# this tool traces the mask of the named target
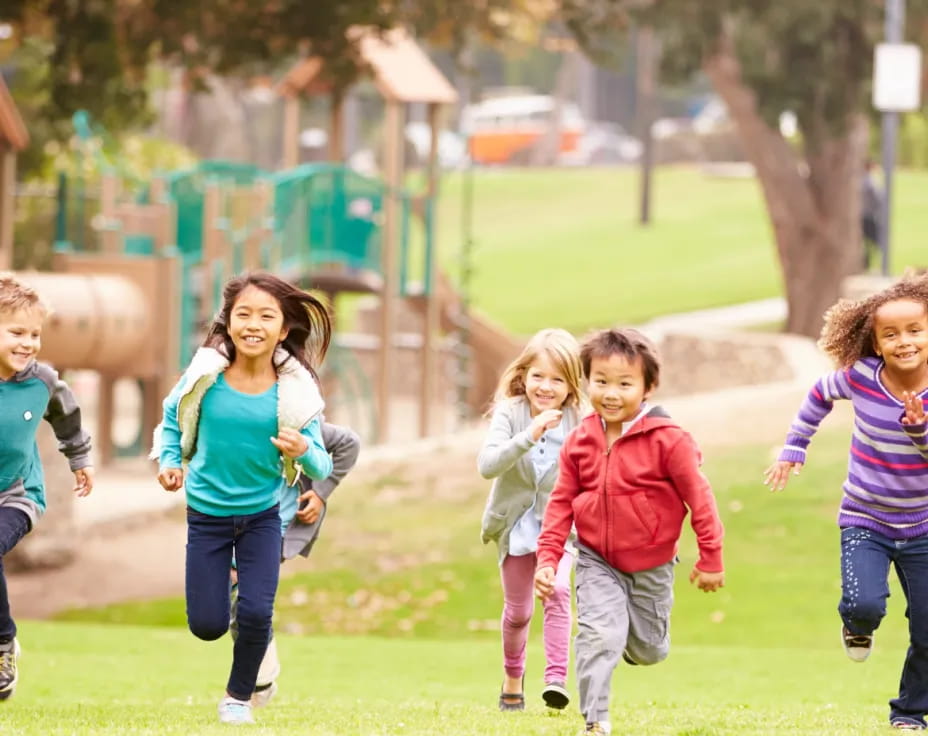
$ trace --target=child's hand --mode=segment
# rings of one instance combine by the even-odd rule
[[[548,566],[538,569],[534,577],[534,587],[536,595],[543,601],[547,599],[553,592],[555,579],[555,568]]]
[[[78,497],[85,497],[90,494],[93,489],[94,479],[94,472],[92,466],[90,466],[74,471],[75,481],[74,491]]]
[[[183,470],[180,468],[163,468],[159,471],[158,480],[164,490],[174,492],[183,486]]]
[[[272,437],[270,440],[281,453],[286,456],[293,459],[300,457],[308,450],[308,442],[299,431],[286,427],[279,430],[278,437]]]
[[[296,513],[296,518],[304,524],[311,524],[317,521],[324,506],[324,502],[313,490],[309,490],[299,496],[298,503],[301,507]],[[303,502],[306,502],[306,506],[302,506]]]
[[[917,425],[926,422],[926,416],[923,403],[920,397],[915,392],[903,391],[904,414],[901,421],[905,425]]]
[[[695,567],[690,574],[689,579],[691,583],[695,583],[699,589],[705,592],[714,592],[724,586],[724,572],[720,572],[714,573],[702,571]]]
[[[549,409],[541,412],[534,418],[529,428],[533,440],[537,442],[546,430],[555,428],[560,424],[563,411],[556,409]]]
[[[771,491],[779,491],[785,488],[789,479],[790,472],[798,476],[803,463],[784,461],[778,461],[766,469],[764,475],[764,484],[770,486]]]

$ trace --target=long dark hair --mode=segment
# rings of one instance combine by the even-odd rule
[[[283,325],[289,332],[280,345],[315,376],[316,370],[324,358],[330,343],[332,328],[329,312],[324,304],[310,294],[270,273],[255,271],[236,276],[227,282],[223,290],[223,305],[210,327],[202,345],[218,349],[233,363],[236,357],[235,347],[228,331],[233,306],[241,293],[250,285],[272,295],[279,303],[283,317]]]

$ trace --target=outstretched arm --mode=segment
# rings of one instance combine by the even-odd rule
[[[764,471],[764,483],[771,487],[771,491],[779,491],[785,488],[791,474],[797,474],[806,460],[807,449],[822,420],[832,411],[835,400],[851,398],[848,370],[831,372],[818,380],[805,398],[796,417],[791,425],[784,444],[777,461]]]
[[[717,505],[708,480],[700,468],[701,455],[693,439],[685,432],[671,449],[666,458],[666,469],[682,501],[690,510],[691,524],[696,536],[699,553],[699,557],[690,580],[698,583],[702,590],[714,590],[723,583],[722,548],[724,529],[718,513]],[[706,574],[704,582],[701,574]]]

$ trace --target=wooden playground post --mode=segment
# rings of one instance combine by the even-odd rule
[[[29,143],[29,134],[12,97],[5,83],[2,75],[0,75],[0,270],[12,268],[14,227],[14,203],[16,184],[16,158],[17,152],[25,149]]]
[[[330,98],[331,102],[329,140],[329,157],[330,161],[342,163],[344,159],[344,117],[345,95],[343,90],[335,89],[331,94]]]
[[[0,138],[0,271],[12,269],[12,260],[14,225],[14,203],[16,180],[16,156],[14,150],[4,150],[4,143]]]
[[[377,441],[384,442],[388,440],[390,423],[390,399],[394,391],[392,371],[393,335],[398,290],[397,265],[397,241],[400,207],[400,190],[402,186],[403,153],[402,136],[404,111],[402,102],[389,100],[386,105],[384,131],[384,175],[386,191],[384,201],[384,221],[382,233],[382,260],[383,282],[381,298],[380,349],[378,357],[377,414]]]
[[[249,208],[248,215],[248,232],[245,245],[244,264],[246,270],[254,270],[262,268],[261,255],[262,247],[270,235],[267,226],[267,212],[271,201],[272,193],[270,184],[265,180],[259,180],[253,185],[252,194],[245,205]]]
[[[112,173],[105,173],[101,181],[100,198],[101,214],[104,221],[100,238],[102,253],[115,254],[121,251],[123,233],[122,223],[118,216],[117,210],[120,191],[120,183],[116,175]]]
[[[283,168],[295,168],[299,162],[300,111],[300,97],[299,92],[294,92],[286,97],[284,105]]]
[[[201,319],[208,323],[212,317],[213,311],[213,297],[215,288],[213,267],[214,261],[220,256],[222,235],[217,226],[217,221],[221,214],[222,200],[222,193],[218,185],[211,181],[206,183],[204,190],[202,253],[202,281],[203,287],[201,303]]]
[[[429,436],[431,429],[432,407],[436,382],[436,349],[435,340],[440,324],[439,302],[436,295],[437,261],[433,240],[431,244],[433,251],[426,260],[427,271],[424,275],[423,293],[424,303],[424,314],[422,340],[420,396],[419,417],[419,432],[421,437]],[[437,193],[439,172],[438,159],[438,141],[440,129],[440,104],[432,102],[428,104],[428,118],[430,133],[430,146],[427,164],[427,182],[426,201],[433,204]],[[427,210],[423,210],[423,223],[426,228],[434,224],[434,219],[429,220]]]

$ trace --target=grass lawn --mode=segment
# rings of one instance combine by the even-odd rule
[[[326,529],[311,560],[282,582],[275,619],[284,667],[280,692],[271,707],[258,713],[259,733],[295,734],[575,734],[582,726],[575,702],[564,714],[548,715],[540,705],[541,653],[538,616],[534,618],[526,681],[529,711],[505,717],[494,710],[501,668],[497,624],[501,598],[493,549],[479,546],[476,529],[488,485],[449,457],[440,477],[424,476],[413,462],[386,462],[373,483],[347,484],[338,491]],[[673,734],[680,736],[727,734],[888,734],[886,701],[895,694],[906,641],[902,596],[894,582],[888,617],[878,632],[875,653],[865,665],[850,663],[839,644],[838,532],[834,520],[848,441],[847,431],[833,427],[816,437],[807,467],[783,494],[771,495],[759,482],[772,447],[749,447],[708,455],[706,465],[726,526],[727,585],[718,595],[701,594],[685,581],[696,555],[688,528],[681,547],[670,659],[654,668],[620,666],[614,679],[612,715],[616,734]],[[54,623],[24,622],[20,636],[25,649],[19,693],[0,710],[0,734],[168,734],[225,733],[215,722],[215,708],[229,666],[229,642],[201,643],[183,630],[183,601],[173,599],[70,612]]]
[[[512,331],[526,334],[555,324],[576,332],[614,322],[637,323],[665,313],[732,304],[782,294],[779,265],[759,187],[754,180],[711,178],[692,168],[663,167],[656,170],[652,226],[637,226],[638,173],[633,169],[521,170],[479,170],[475,175],[474,191],[473,304]],[[900,172],[895,180],[893,271],[899,272],[907,265],[928,265],[923,235],[928,225],[923,193],[928,189],[928,172]],[[462,237],[461,197],[462,173],[450,173],[444,178],[437,233],[442,265],[455,274]]]

